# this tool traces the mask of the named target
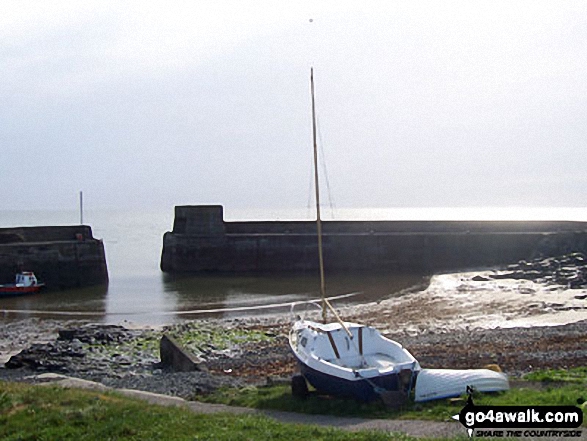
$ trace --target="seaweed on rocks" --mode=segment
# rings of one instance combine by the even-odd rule
[[[239,327],[199,321],[169,326],[162,329],[128,329],[122,326],[98,324],[89,324],[77,327],[59,329],[57,338],[53,341],[33,344],[11,357],[0,372],[0,378],[21,379],[31,378],[40,373],[52,372],[94,381],[113,387],[138,389],[190,398],[198,394],[206,394],[222,387],[242,387],[248,384],[266,384],[267,375],[289,373],[293,359],[283,340],[261,329]],[[172,371],[161,365],[159,357],[159,340],[164,333],[171,333],[197,353],[203,360],[198,371],[186,373]]]

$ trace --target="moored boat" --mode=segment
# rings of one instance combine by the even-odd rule
[[[38,292],[41,288],[45,286],[44,283],[39,283],[34,273],[29,271],[17,273],[16,276],[15,283],[0,285],[0,296],[4,297],[7,296],[15,296],[34,293]]]

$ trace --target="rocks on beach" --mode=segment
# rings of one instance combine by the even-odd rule
[[[79,327],[59,329],[55,340],[44,343],[35,343],[11,357],[0,371],[0,378],[23,379],[41,373],[52,372],[94,381],[113,387],[139,389],[191,398],[195,395],[209,393],[221,387],[241,387],[247,384],[265,384],[268,376],[273,376],[277,371],[271,369],[271,360],[284,360],[286,364],[292,364],[293,358],[284,344],[284,339],[273,333],[255,329],[243,330],[237,328],[238,324],[195,322],[170,326],[160,330],[146,329],[128,329],[121,326],[97,324],[87,324]],[[200,361],[197,369],[191,372],[175,372],[161,363],[159,355],[160,340],[165,333],[170,333],[185,342],[192,340],[187,346],[197,353]],[[220,334],[226,334],[226,338],[220,339]],[[202,337],[194,342],[195,335]]]
[[[560,285],[572,289],[587,288],[587,257],[581,253],[574,253],[566,255],[528,261],[523,260],[508,266],[507,270],[491,276],[494,279],[502,279],[531,280],[540,283],[551,285]]]
[[[119,371],[125,371],[127,366],[132,366],[137,373],[149,370],[152,364],[159,361],[147,351],[140,351],[140,343],[131,349],[122,350],[121,346],[133,341],[141,335],[140,331],[127,329],[121,326],[90,324],[81,327],[58,329],[58,336],[55,340],[45,343],[36,343],[14,355],[6,362],[5,367],[9,369],[25,368],[36,371],[41,371],[87,376],[99,375],[99,373],[106,372],[111,376],[119,375]]]

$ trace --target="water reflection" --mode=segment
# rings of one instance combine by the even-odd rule
[[[281,310],[287,312],[292,302],[300,302],[319,298],[318,279],[314,276],[291,275],[285,276],[191,276],[163,275],[165,293],[176,295],[177,317],[188,318],[190,311],[201,316],[204,310],[213,311],[215,315],[226,317],[247,316]],[[377,301],[395,295],[404,289],[422,283],[423,279],[421,275],[339,275],[329,277],[327,283],[327,296],[342,297],[335,301],[336,306]]]
[[[145,275],[128,275],[127,277],[111,279],[108,291],[106,306],[106,315],[105,320],[110,323],[118,323],[122,321],[128,321],[139,324],[149,324],[158,325],[173,322],[173,313],[177,308],[177,299],[175,294],[165,291],[163,282],[160,274],[147,274]]]
[[[4,297],[0,298],[0,310],[4,311],[5,315],[24,317],[33,316],[40,316],[51,318],[76,317],[81,318],[86,317],[98,318],[103,317],[106,309],[107,285],[97,286],[59,291],[41,291],[36,294],[11,297]]]
[[[231,318],[252,316],[269,313],[289,316],[291,303],[319,299],[318,277],[297,275],[281,276],[179,276],[159,273],[155,274],[111,279],[110,285],[63,291],[43,292],[33,295],[9,298],[0,298],[0,311],[4,311],[4,319],[15,319],[32,316],[60,319],[85,319],[110,323],[128,323],[140,325],[162,325],[193,318],[214,317]],[[398,294],[402,290],[422,283],[423,277],[419,275],[355,275],[329,276],[327,280],[327,296],[336,298],[332,303],[337,307],[353,304],[378,301]]]
[[[70,319],[83,318],[111,323],[131,322],[143,325],[158,325],[185,319],[213,315],[225,317],[246,316],[259,313],[249,309],[236,309],[319,298],[318,276],[274,276],[243,277],[229,276],[170,276],[161,273],[159,267],[163,234],[173,225],[173,209],[167,208],[152,212],[112,211],[88,211],[84,219],[93,227],[94,236],[104,240],[110,280],[109,286],[54,292],[43,292],[37,295],[14,298],[0,298],[0,310],[26,311],[4,315],[21,317],[25,314],[46,318]],[[359,291],[361,295],[335,301],[334,305],[374,301],[388,297],[404,288],[420,282],[420,276],[398,275],[338,275],[327,277],[327,295],[332,296]],[[10,212],[3,211],[0,215],[0,227],[51,225],[67,225],[80,219],[76,212],[36,211]],[[261,212],[230,210],[227,214],[227,220],[296,219],[309,219],[308,215],[297,211]],[[398,213],[378,214],[368,210],[361,215],[354,211],[346,215],[342,212],[339,218],[384,219],[400,218]],[[288,307],[276,311],[288,313]],[[188,311],[200,311],[196,314],[187,314]],[[212,314],[211,310],[223,310]]]

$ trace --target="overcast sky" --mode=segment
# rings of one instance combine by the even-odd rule
[[[338,207],[519,206],[584,206],[587,193],[587,1],[575,1],[329,1],[50,1],[0,1],[0,209],[45,208],[75,208],[80,189],[89,208],[143,207],[164,208],[179,204],[221,203],[234,208],[306,207],[309,198],[312,166],[309,71],[314,65],[320,137],[332,195]]]

